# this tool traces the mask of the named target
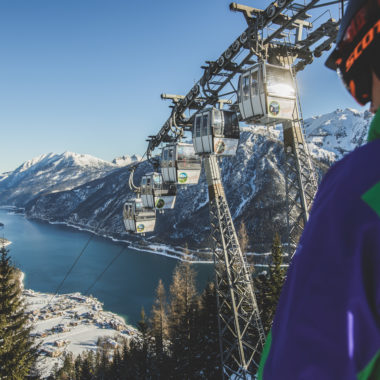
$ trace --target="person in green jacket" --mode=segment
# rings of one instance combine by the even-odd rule
[[[325,64],[330,68],[337,71],[351,95],[362,105],[370,103],[370,110],[375,114],[370,127],[367,144],[355,150],[333,165],[324,177],[316,195],[311,212],[288,272],[271,330],[264,348],[257,379],[264,380],[380,380],[380,0],[350,0],[342,20],[335,48]]]

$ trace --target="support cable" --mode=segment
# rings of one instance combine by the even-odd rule
[[[91,290],[102,277],[106,271],[110,268],[113,263],[120,257],[122,253],[126,250],[127,246],[124,246],[115,256],[108,264],[104,269],[98,276],[94,282],[91,285],[83,294],[84,296],[89,295],[90,290]],[[49,300],[48,304],[43,308],[47,308],[49,307],[51,302],[57,294],[57,293]],[[58,324],[62,323],[65,318],[65,316],[62,316]]]
[[[88,295],[90,291],[102,277],[104,274],[111,266],[121,255],[125,250],[127,247],[125,246],[120,249],[120,250],[109,263],[105,268],[98,276],[96,279],[91,285],[84,293],[84,295]]]
[[[66,280],[78,262],[81,257],[84,253],[95,235],[95,233],[93,233],[89,238],[82,249],[79,254],[76,258],[72,265],[59,285],[46,306],[47,308],[51,303],[52,301],[56,296],[64,284]]]

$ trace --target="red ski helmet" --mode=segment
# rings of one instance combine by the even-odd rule
[[[335,49],[328,58],[325,64],[329,68],[337,71],[345,86],[354,98],[362,105],[364,105],[371,100],[372,82],[372,72],[373,70],[380,79],[380,0],[350,0],[345,13],[341,21],[341,25],[337,36]]]

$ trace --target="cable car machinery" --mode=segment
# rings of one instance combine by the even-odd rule
[[[278,0],[262,10],[234,3],[230,3],[230,10],[242,12],[249,27],[237,37],[216,61],[206,61],[202,77],[185,96],[162,94],[162,99],[171,99],[173,103],[170,117],[155,136],[149,136],[147,152],[147,158],[162,143],[172,143],[180,140],[185,131],[190,131],[198,113],[207,107],[219,104],[219,109],[223,109],[223,104],[232,102],[221,99],[228,96],[236,97],[238,91],[232,80],[237,75],[242,75],[255,64],[263,67],[266,63],[282,67],[287,67],[293,76],[313,61],[313,56],[318,57],[325,51],[329,50],[335,40],[340,21],[330,18],[312,31],[313,25],[309,20],[308,10],[340,3],[340,0],[318,5],[319,0],[306,1],[302,4],[293,4],[292,0]],[[224,378],[247,379],[256,372],[259,359],[257,353],[262,348],[265,338],[255,297],[254,290],[245,255],[241,251],[223,188],[216,154],[208,153],[203,156],[209,193],[211,230],[214,241],[214,259],[216,271],[216,281],[221,354]],[[306,222],[317,185],[303,132],[302,117],[297,98],[292,118],[279,119],[283,126],[285,155],[286,159],[285,171],[287,202],[288,242],[289,252],[293,251]],[[230,106],[230,110],[239,111],[238,100]],[[255,121],[255,117],[244,120],[250,122]],[[304,30],[310,31],[304,39]],[[189,111],[190,117],[185,117],[185,111]],[[275,124],[273,120],[266,121]]]

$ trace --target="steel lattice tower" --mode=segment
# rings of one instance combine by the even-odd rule
[[[300,117],[300,110],[296,104],[293,121],[284,122],[283,126],[285,158],[285,178],[286,190],[288,241],[288,251],[289,259],[293,256],[304,227],[308,219],[313,200],[317,189],[317,182],[311,158],[303,130],[302,125],[303,121]]]
[[[251,378],[257,370],[259,357],[265,341],[265,336],[260,317],[251,276],[245,254],[241,251],[221,180],[221,175],[216,155],[207,155],[204,160],[205,171],[208,185],[210,214],[211,232],[214,243],[214,259],[216,275],[216,284],[219,328],[220,334],[220,348],[224,378],[245,379]]]

